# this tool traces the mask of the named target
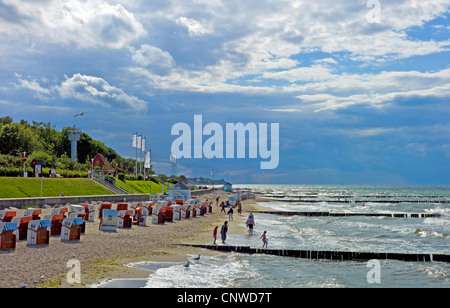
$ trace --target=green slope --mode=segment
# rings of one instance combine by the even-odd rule
[[[150,184],[151,186],[151,193],[153,194],[157,194],[162,193],[162,185],[158,183],[147,181],[133,181],[127,180],[123,181],[119,180],[116,180],[115,185],[131,194],[149,194],[150,192]],[[164,190],[167,194],[168,192],[166,186]]]
[[[43,192],[42,197],[53,197],[60,196],[61,192],[66,196],[77,196],[100,195],[113,195],[113,193],[97,183],[89,179],[82,179],[78,178],[74,179],[45,178],[42,183]],[[5,177],[0,177],[0,198],[16,198],[41,197],[41,178],[35,178]]]

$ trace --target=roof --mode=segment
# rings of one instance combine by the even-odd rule
[[[173,186],[169,187],[169,190],[175,189],[176,190],[190,190],[190,188],[188,186],[181,182],[179,182]]]
[[[101,169],[105,169],[103,168],[105,165],[108,170],[112,170],[114,169],[110,163],[107,160],[105,156],[99,153],[98,153],[94,158],[93,164],[95,169],[95,167],[99,167]],[[100,170],[95,170],[98,171],[102,171]]]

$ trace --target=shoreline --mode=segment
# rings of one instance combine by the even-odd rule
[[[154,271],[131,266],[132,263],[151,262],[183,263],[188,261],[188,255],[196,255],[217,256],[225,253],[217,251],[213,251],[201,248],[182,246],[176,246],[180,243],[173,243],[173,246],[167,251],[167,255],[156,255],[144,260],[124,263],[107,277],[107,278],[89,285],[88,287],[94,287],[94,288],[113,280],[134,280],[147,279]],[[242,215],[237,214],[236,208],[233,217],[233,221],[229,224],[228,235],[233,234],[242,234],[248,232],[246,227],[242,225],[244,217],[247,217],[247,214],[253,211],[268,209],[261,206],[257,202],[264,202],[267,200],[257,197],[255,199],[242,201]],[[220,228],[224,221],[228,219],[228,214],[220,213],[220,208],[213,205],[213,211],[214,217],[210,214],[203,218],[209,219],[210,228],[206,228],[198,234],[197,238],[186,241],[183,243],[196,244],[212,243],[212,230],[216,225]],[[216,241],[217,245],[222,245],[219,231]],[[216,208],[219,212],[214,211]],[[254,214],[256,218],[258,214]],[[231,193],[227,195],[233,195]]]
[[[167,223],[163,225],[152,225],[151,218],[147,220],[147,227],[134,226],[130,229],[118,229],[111,233],[99,231],[98,210],[101,202],[95,202],[96,213],[94,222],[86,222],[86,233],[81,236],[81,240],[76,242],[62,242],[59,236],[51,236],[49,245],[31,246],[27,245],[26,241],[18,241],[14,251],[0,252],[0,259],[2,266],[2,274],[0,278],[0,288],[14,288],[26,285],[35,288],[81,288],[90,287],[106,280],[136,278],[145,278],[150,275],[149,271],[126,266],[131,263],[150,261],[171,262],[186,262],[189,254],[198,254],[201,249],[179,246],[175,244],[192,243],[203,244],[212,242],[212,231],[215,225],[220,227],[229,215],[220,212],[220,208],[213,201],[213,213],[204,216]],[[70,270],[66,263],[74,257],[81,263],[81,284],[68,284],[67,275]],[[230,223],[228,234],[240,234],[246,231],[235,209],[234,222]],[[242,201],[242,213],[244,218],[251,211],[257,209],[258,199]],[[219,202],[228,200],[228,196],[235,194],[217,190],[217,196],[221,196]],[[46,205],[42,210],[41,219],[51,213],[52,207]],[[197,197],[202,201],[213,200],[213,192]],[[25,210],[15,209],[18,216],[22,216]],[[219,233],[217,244],[221,242]],[[206,250],[200,253],[206,255]]]

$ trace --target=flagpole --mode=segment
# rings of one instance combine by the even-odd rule
[[[142,175],[142,166],[141,162],[142,158],[142,134],[141,137],[140,151],[139,158],[139,175]]]
[[[136,133],[136,152],[135,167],[135,176],[137,180],[137,149],[138,149],[137,145],[137,141],[138,133]]]
[[[150,169],[149,167],[150,172],[149,170],[150,175],[149,180],[150,178],[150,196],[151,200],[149,201],[152,201],[152,186],[151,181],[152,183],[151,175],[152,177],[151,168],[151,149],[149,149],[150,155]]]

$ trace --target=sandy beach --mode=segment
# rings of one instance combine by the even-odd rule
[[[94,203],[96,209],[95,222],[86,222],[86,233],[82,235],[81,241],[71,242],[62,242],[59,236],[50,237],[50,245],[30,246],[24,241],[18,241],[15,251],[5,252],[0,252],[0,261],[1,267],[0,288],[10,288],[19,287],[27,284],[31,287],[88,287],[109,279],[120,278],[147,278],[150,272],[135,268],[123,266],[131,262],[149,261],[186,262],[189,254],[200,254],[216,253],[177,245],[189,243],[204,244],[212,243],[212,232],[215,226],[220,226],[228,219],[228,215],[220,212],[220,208],[213,204],[213,213],[195,218],[166,223],[162,225],[153,225],[149,219],[146,227],[135,226],[131,229],[118,229],[113,233],[99,231],[98,209],[101,202]],[[259,208],[256,200],[243,200],[242,219],[234,210],[234,220],[229,223],[229,234],[240,234],[247,232],[243,222],[248,213]],[[66,264],[74,256],[81,263],[81,284],[68,284],[66,277],[70,269]],[[217,195],[222,200],[226,201],[231,193],[218,190]],[[209,193],[198,197],[201,201],[214,199],[213,193]],[[51,213],[51,208],[43,208],[41,218]],[[22,216],[24,210],[17,210],[17,216]],[[220,232],[216,243],[220,244]],[[31,284],[34,280],[39,283]]]

